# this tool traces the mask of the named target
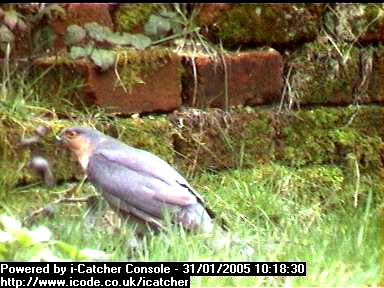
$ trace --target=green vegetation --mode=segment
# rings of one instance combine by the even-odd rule
[[[352,103],[357,96],[354,90],[356,86],[349,84],[359,80],[360,66],[360,50],[347,44],[340,45],[336,48],[330,44],[323,44],[315,42],[303,45],[300,49],[296,50],[294,59],[289,63],[293,69],[290,84],[293,91],[292,100],[300,104],[323,104],[327,103],[334,104],[339,104]]]
[[[148,21],[151,15],[158,11],[161,5],[155,4],[151,5],[143,4],[126,4],[119,8],[115,14],[114,19],[118,31],[123,32],[132,32],[132,29],[136,28]]]
[[[60,261],[97,259],[104,260],[108,259],[108,255],[101,251],[86,248],[81,250],[76,247],[60,241],[53,241],[51,238],[51,233],[47,228],[43,226],[30,230],[22,227],[21,223],[12,217],[3,214],[0,216],[2,229],[0,232],[0,259],[3,260],[16,259],[19,261]],[[59,257],[54,254],[60,254],[63,257]]]
[[[88,209],[85,204],[66,205],[62,204],[57,206],[51,218],[38,217],[37,224],[32,225],[31,229],[41,225],[47,226],[52,232],[54,238],[82,249],[86,247],[101,250],[108,254],[115,260],[159,261],[165,260],[238,261],[308,261],[308,276],[300,278],[224,277],[194,277],[191,282],[196,286],[256,286],[283,285],[288,282],[295,286],[354,286],[377,285],[379,281],[380,256],[379,203],[383,200],[379,193],[379,182],[375,175],[361,175],[360,195],[357,207],[354,207],[354,185],[348,185],[351,180],[344,175],[341,169],[334,166],[314,166],[296,169],[274,164],[256,166],[252,169],[230,170],[216,174],[206,173],[193,179],[192,184],[205,198],[215,212],[229,223],[231,232],[229,237],[224,239],[225,249],[214,249],[214,241],[221,238],[220,234],[209,237],[199,234],[188,233],[176,226],[164,233],[154,234],[144,227],[131,222],[119,226],[116,216],[107,212],[108,221],[99,214],[95,226],[90,226],[84,217]],[[26,215],[50,201],[64,196],[71,189],[76,191],[76,184],[66,184],[50,190],[37,186],[26,188],[13,189],[2,202],[2,206],[18,215]],[[239,238],[242,243],[252,246],[255,251],[253,255],[241,254],[242,248],[233,238]],[[87,183],[79,190],[82,195],[94,195],[95,191],[92,186]],[[137,240],[133,234],[144,232],[142,240]]]
[[[266,163],[272,160],[282,164],[295,167],[316,164],[327,164],[346,165],[350,156],[356,157],[362,170],[376,170],[379,164],[379,145],[381,141],[380,129],[384,114],[381,106],[368,106],[331,107],[313,107],[294,112],[289,112],[277,114],[273,109],[262,107],[233,110],[229,117],[213,110],[209,112],[200,111],[198,115],[200,122],[196,122],[196,115],[191,113],[179,113],[178,120],[183,122],[182,128],[177,128],[174,141],[176,149],[190,160],[181,163],[184,170],[192,170],[196,167],[218,170],[225,168],[251,167],[260,163]],[[178,127],[178,121],[173,124]]]
[[[113,260],[136,260],[141,261],[158,260],[245,261],[308,261],[308,276],[294,278],[272,277],[192,277],[193,286],[267,286],[271,285],[314,286],[350,286],[377,285],[380,281],[380,220],[382,200],[377,157],[381,142],[379,138],[382,107],[319,108],[281,114],[273,114],[270,108],[235,110],[225,126],[220,119],[206,118],[203,123],[211,122],[211,133],[215,127],[219,137],[233,155],[236,168],[213,173],[203,166],[189,179],[194,187],[202,194],[218,217],[229,223],[230,233],[224,236],[219,232],[210,236],[189,233],[174,225],[167,232],[155,234],[142,225],[131,222],[122,223],[117,216],[104,208],[93,214],[85,203],[49,204],[64,198],[99,195],[88,182],[81,183],[82,175],[67,152],[58,148],[52,143],[55,135],[64,127],[81,124],[91,125],[134,146],[150,150],[170,162],[181,151],[172,151],[175,132],[167,116],[148,116],[143,118],[127,119],[112,118],[102,111],[89,108],[81,113],[70,110],[65,112],[69,119],[60,119],[54,110],[39,106],[42,93],[20,75],[16,79],[22,86],[16,86],[11,77],[4,77],[6,85],[0,110],[2,130],[0,149],[3,163],[0,190],[1,211],[13,215],[20,220],[30,219],[32,213],[43,207],[49,208],[49,217],[42,215],[25,222],[24,236],[44,225],[51,233],[50,240],[37,242],[12,240],[5,233],[1,243],[12,254],[2,254],[4,259],[51,259],[55,257],[78,260],[83,249],[101,250]],[[30,136],[38,125],[48,126],[51,130],[38,146],[48,157],[58,178],[65,180],[77,175],[77,182],[65,182],[51,189],[46,188],[26,170],[25,165],[31,155],[29,149],[18,151],[15,146],[21,139]],[[284,146],[275,145],[275,157],[257,162],[258,151],[267,151],[277,132]],[[282,147],[291,147],[293,154],[282,153]],[[245,248],[247,244],[255,250],[251,254]],[[258,139],[257,145],[252,147],[252,139]],[[48,249],[50,254],[38,254]],[[316,153],[311,150],[315,146],[319,148]],[[286,160],[277,155],[288,155]],[[303,142],[301,138],[306,136],[309,140]],[[188,119],[184,119],[184,125],[188,125]],[[39,85],[40,78],[34,85]]]
[[[227,11],[223,11],[215,18],[213,30],[217,33],[216,37],[229,47],[233,47],[240,44],[247,44],[252,43],[258,45],[271,45],[275,47],[287,44],[289,45],[298,41],[302,41],[301,38],[314,39],[319,27],[318,19],[322,12],[323,8],[315,5],[304,5],[300,4],[294,5],[288,5],[252,4],[253,5],[244,4],[242,5],[236,5]]]
[[[193,277],[192,286],[377,286],[381,282],[383,185],[384,171],[379,157],[384,155],[383,107],[376,105],[354,105],[346,107],[307,107],[298,111],[277,112],[274,107],[232,109],[230,113],[214,110],[196,110],[164,115],[125,118],[105,113],[102,109],[89,105],[84,94],[85,76],[74,67],[74,60],[63,57],[50,58],[33,68],[26,65],[22,71],[15,69],[9,61],[10,45],[8,40],[5,46],[5,57],[1,72],[0,109],[0,220],[0,260],[59,260],[106,259],[124,261],[307,261],[308,277]],[[210,236],[185,231],[177,225],[171,225],[167,232],[155,233],[142,224],[122,220],[105,206],[103,199],[98,210],[85,201],[66,204],[59,199],[92,197],[100,194],[83,177],[81,169],[69,153],[54,144],[55,137],[63,128],[76,125],[90,125],[133,146],[151,151],[177,167],[203,196],[218,218],[228,223],[229,233],[224,235],[219,229]],[[290,88],[305,93],[300,97],[319,103],[332,97],[351,97],[352,89],[348,83],[357,75],[356,60],[360,52],[347,46],[338,51],[323,45],[317,50],[319,58],[328,53],[336,60],[324,64],[321,59],[310,58],[311,68],[323,73],[336,72],[318,79],[330,87],[325,89],[308,76],[311,71],[304,66],[301,74],[291,74],[305,80]],[[128,90],[146,75],[154,72],[172,58],[168,49],[152,48],[140,53],[130,49],[115,49],[117,73],[121,84]],[[146,25],[147,32],[154,31],[152,37],[164,39],[158,29],[177,34],[176,26],[171,27],[168,12],[152,9],[157,6],[137,4],[137,19],[132,20],[126,5],[115,14],[121,32],[129,32],[137,25]],[[42,153],[51,164],[59,185],[46,189],[39,177],[27,169],[27,164],[34,152]],[[183,18],[182,6],[174,6],[180,22],[181,49],[193,35],[197,41],[201,36],[194,22],[195,14]],[[223,16],[232,32],[244,27],[249,13],[239,6]],[[19,147],[22,141],[32,136],[39,125],[49,128],[49,133],[30,147]],[[81,42],[86,31],[78,26],[71,28],[67,41],[74,43]],[[280,25],[272,8],[267,9],[263,23]],[[95,25],[84,27],[93,40],[102,34]],[[107,58],[99,67],[113,62],[99,50],[94,62]],[[72,53],[92,58],[92,52],[75,49]],[[265,7],[255,3],[249,11],[260,14]],[[311,6],[299,6],[297,13],[311,11]],[[284,35],[283,41],[292,41],[292,35]],[[349,65],[351,70],[343,71],[341,63]],[[46,214],[35,213],[43,207]],[[263,29],[251,32],[267,34]],[[18,15],[16,24],[24,23]],[[212,51],[207,45],[200,50]],[[9,11],[7,18],[16,17]],[[299,63],[309,55],[304,53]],[[310,30],[317,28],[308,23]]]
[[[126,91],[131,92],[132,88],[135,84],[144,83],[142,78],[146,76],[156,72],[159,68],[165,65],[175,56],[169,49],[165,48],[151,48],[143,51],[139,51],[134,49],[118,49],[116,53],[118,61],[118,71],[120,82],[115,84],[121,85]]]

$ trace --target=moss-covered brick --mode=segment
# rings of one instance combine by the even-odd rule
[[[200,25],[208,27],[208,37],[218,42],[222,41],[225,46],[232,48],[236,48],[242,45],[251,46],[259,46],[266,45],[276,47],[291,46],[295,44],[312,40],[316,38],[320,25],[321,16],[324,10],[324,5],[313,4],[309,5],[303,4],[232,4],[228,6],[219,5],[217,11],[212,7],[205,5],[201,7]],[[209,13],[203,10],[208,9]]]
[[[68,4],[66,8],[66,13],[65,17],[57,17],[49,21],[47,26],[52,28],[55,36],[53,48],[58,51],[67,48],[64,38],[68,26],[76,24],[76,25],[83,26],[87,23],[95,22],[102,26],[107,27],[113,30],[114,27],[111,16],[109,10],[110,9],[109,4],[95,4],[97,3],[89,4],[79,3],[77,4]]]
[[[193,59],[186,55],[185,58],[185,72],[182,79],[183,83],[183,103],[189,106],[203,108],[210,107],[227,108],[231,106],[244,105],[257,105],[280,101],[283,82],[283,60],[280,54],[275,50],[271,48],[238,53],[232,53],[214,58],[202,55],[198,55]]]
[[[379,91],[375,92],[372,86],[378,85],[376,80],[371,76],[377,74],[372,67],[375,53],[373,48],[359,48],[343,43],[338,43],[337,47],[329,43],[324,43],[320,41],[306,44],[292,54],[287,66],[291,69],[289,80],[289,85],[290,91],[286,100],[299,104],[327,104],[342,105],[356,103],[370,103],[380,101]]]
[[[136,32],[134,33],[142,32],[143,25],[147,22],[151,15],[156,13],[160,8],[160,4],[124,4],[119,6],[113,14],[113,20],[117,31],[122,32],[130,32],[128,33]]]
[[[1,133],[0,142],[0,167],[2,171],[0,182],[5,187],[9,187],[17,185],[24,185],[33,182],[39,181],[39,177],[26,166],[32,155],[37,153],[47,159],[52,166],[52,170],[55,178],[59,180],[82,179],[83,175],[82,170],[74,156],[66,149],[64,149],[55,143],[56,137],[63,128],[80,125],[95,127],[107,134],[117,138],[129,145],[152,152],[168,162],[172,163],[173,158],[171,125],[165,116],[150,117],[143,119],[110,119],[106,117],[89,118],[85,117],[74,120],[61,120],[54,118],[48,118],[40,115],[36,116],[28,115],[24,117],[16,117],[0,110],[0,129]],[[43,137],[36,143],[30,146],[22,148],[19,145],[22,140],[35,135],[34,130],[41,124],[49,129],[49,133]]]
[[[124,49],[117,51],[118,64],[116,70],[112,68],[105,72],[101,72],[95,67],[89,66],[87,73],[86,92],[89,97],[93,99],[96,104],[104,108],[109,112],[130,113],[152,112],[159,111],[172,111],[178,108],[181,104],[181,77],[182,69],[180,56],[164,48],[152,48],[146,50]]]
[[[359,109],[350,107],[344,108],[323,108],[309,109],[280,116],[276,147],[276,151],[275,158],[285,164],[296,166],[301,166],[311,164],[331,164],[346,165],[350,158],[354,157],[359,164],[361,169],[377,171],[379,164],[379,146],[381,142],[380,133],[380,128],[383,122],[383,108],[376,106],[366,106]]]
[[[96,128],[113,137],[114,137],[131,146],[149,151],[157,155],[169,163],[174,163],[173,155],[174,157],[172,142],[173,129],[169,119],[163,115],[159,115],[157,116],[151,116],[143,118],[110,119],[110,121],[98,124]]]
[[[384,45],[380,45],[376,47],[366,47],[362,49],[361,58],[361,74],[366,80],[364,87],[365,89],[362,99],[365,103],[370,102],[384,103]]]
[[[341,108],[330,108],[324,107],[279,114],[268,109],[262,108],[245,111],[232,112],[230,116],[217,110],[208,110],[211,112],[191,111],[174,113],[171,120],[177,131],[174,136],[174,147],[176,151],[176,161],[183,170],[190,171],[206,168],[216,170],[238,167],[251,167],[257,164],[273,161],[289,166],[298,167],[309,165],[335,164],[347,167],[351,157],[354,157],[362,170],[376,170],[379,166],[379,146],[381,142],[380,131],[384,118],[383,108],[376,106],[365,106],[358,108],[349,107]]]
[[[174,148],[177,152],[175,156],[178,164],[182,169],[192,173],[197,170],[206,168],[214,170],[237,167],[249,167],[259,163],[265,163],[273,159],[274,153],[273,137],[275,132],[272,123],[272,113],[266,111],[262,112],[238,113],[227,114],[219,110],[215,109],[208,112],[198,111],[192,111],[174,113],[171,117],[172,122],[176,129],[174,137]]]
[[[359,42],[362,44],[368,44],[377,43],[384,39],[383,33],[384,25],[384,5],[380,3],[374,4],[357,4],[355,3],[351,4],[339,3],[330,6],[324,15],[324,25],[329,33],[339,41],[343,41],[353,43]]]
[[[88,110],[93,104],[92,99],[88,98],[84,92],[86,80],[86,76],[84,70],[87,64],[85,61],[74,61],[65,57],[47,57],[35,60],[32,68],[28,71],[27,85],[31,85],[34,91],[34,95],[44,95],[40,99],[36,99],[41,106],[53,108],[57,113],[70,114],[76,111]]]
[[[119,49],[114,51],[117,61],[116,65],[103,72],[95,65],[84,59],[74,61],[67,57],[47,57],[36,60],[30,74],[30,80],[38,93],[45,96],[41,101],[41,105],[53,107],[58,113],[71,114],[100,107],[107,112],[116,113],[135,113],[161,111],[172,111],[181,105],[181,79],[182,69],[180,56],[165,48],[152,48],[141,50],[131,49]],[[167,75],[167,81],[164,81],[164,75]]]
[[[245,168],[272,162],[293,167],[304,167],[312,165],[336,165],[348,173],[355,173],[357,163],[362,174],[366,171],[378,173],[381,166],[380,150],[384,112],[381,106],[355,106],[340,108],[322,107],[282,113],[277,113],[269,108],[249,108],[235,109],[230,114],[217,109],[211,109],[207,111],[188,110],[183,112],[175,112],[169,116],[147,116],[143,118],[112,118],[100,113],[97,117],[80,117],[70,120],[60,120],[51,115],[45,115],[40,111],[18,116],[0,109],[0,122],[2,134],[0,138],[0,162],[4,171],[0,181],[9,186],[37,181],[37,177],[25,167],[31,156],[31,150],[40,152],[51,162],[55,176],[59,179],[81,178],[83,174],[76,160],[66,151],[54,144],[55,136],[65,127],[80,125],[92,126],[132,146],[150,151],[172,164],[185,175],[204,169],[219,170],[230,168]],[[48,127],[50,132],[33,146],[22,149],[16,145],[22,140],[34,134],[34,129],[40,125]]]

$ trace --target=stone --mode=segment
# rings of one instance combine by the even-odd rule
[[[281,55],[273,49],[265,50],[246,52],[218,57],[216,61],[207,56],[198,56],[192,62],[192,58],[188,57],[184,58],[186,72],[183,78],[183,96],[184,104],[189,106],[202,108],[209,107],[226,108],[226,106],[249,105],[259,105],[274,102],[279,100],[283,83],[283,61]],[[197,73],[195,78],[193,65],[195,65]]]
[[[173,137],[173,145],[175,152],[175,163],[178,168],[188,174],[205,169],[218,171],[223,169],[252,167],[257,164],[266,163],[274,159],[274,151],[273,138],[275,134],[273,112],[264,110],[252,111],[238,110],[227,113],[219,109],[211,109],[204,111],[197,109],[188,109],[182,112],[175,111],[170,117],[171,122],[176,131]]]
[[[384,4],[355,4],[340,3],[334,4],[333,8],[327,11],[324,16],[324,23],[328,32],[335,40],[353,43],[359,42],[361,44],[370,44],[379,42],[384,40],[384,36],[383,32],[384,28],[384,16],[382,12],[384,8]]]
[[[245,45],[249,47],[253,47],[265,45],[274,47],[292,47],[298,44],[314,40],[318,33],[321,23],[321,17],[325,9],[325,4],[293,4],[289,5],[283,4],[211,4],[207,5],[200,5],[200,16],[198,16],[199,25],[205,28],[201,30],[209,39],[218,43],[222,42],[225,47],[236,49]]]
[[[163,63],[156,65],[153,60],[149,63],[130,63],[124,64],[126,70],[120,70],[118,79],[116,71],[112,68],[102,73],[95,65],[89,65],[86,77],[85,91],[89,98],[93,100],[95,104],[106,109],[107,112],[113,112],[126,114],[131,113],[156,112],[168,112],[177,109],[181,104],[181,58],[175,54],[170,54],[159,60]],[[148,69],[145,65],[155,65],[147,71],[138,71],[144,66]],[[150,50],[140,54],[150,53]],[[128,79],[123,74],[129,74]],[[138,67],[137,70],[133,67]]]
[[[383,102],[384,98],[384,90],[382,77],[383,65],[381,65],[382,60],[382,49],[378,48],[362,47],[363,48],[354,47],[347,43],[340,43],[337,49],[330,43],[324,43],[317,41],[312,43],[306,43],[291,56],[287,61],[290,71],[289,84],[290,90],[285,97],[285,101],[297,105],[319,104],[326,105],[347,105],[355,103],[367,104],[372,103]]]
[[[66,45],[64,41],[64,36],[66,32],[69,25],[73,25],[75,24],[83,27],[85,23],[95,22],[103,26],[111,28],[113,30],[114,26],[109,11],[109,4],[78,4],[68,4],[66,8],[67,13],[65,18],[58,17],[54,19],[50,22],[50,26],[53,30],[55,34],[54,49],[57,50],[65,49]]]

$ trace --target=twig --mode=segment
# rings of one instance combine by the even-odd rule
[[[62,203],[70,203],[68,204],[77,203],[85,203],[87,202],[94,197],[93,195],[91,196],[79,198],[61,198],[54,201],[48,204],[44,207],[38,209],[34,211],[28,216],[26,216],[23,220],[24,223],[27,223],[33,220],[38,216],[41,214],[50,214],[52,213],[51,208],[54,204],[55,205]]]
[[[114,71],[117,78],[119,82],[125,93],[128,93],[128,91],[126,87],[121,79],[118,71],[117,68],[119,61],[119,53],[116,53],[116,58],[114,67]]]
[[[198,81],[197,76],[197,72],[195,60],[196,54],[196,46],[194,46],[194,49],[191,60],[193,71],[194,82],[194,86],[192,102],[192,106],[195,107],[196,103]]]
[[[226,62],[224,56],[224,52],[222,44],[221,45],[220,49],[221,47],[220,56],[223,64],[224,72],[224,87],[225,105],[225,112],[228,112],[229,108],[229,101],[228,84],[228,74]]]
[[[290,90],[290,87],[289,80],[292,69],[292,66],[290,66],[286,77],[285,80],[286,84],[285,82],[284,88],[282,94],[282,96],[278,111],[278,113],[280,113],[282,109],[282,106],[284,102],[285,94],[287,93],[287,89]]]
[[[354,207],[357,207],[358,201],[359,190],[360,182],[360,174],[358,162],[356,158],[352,159],[354,160],[356,175],[356,184],[354,198]]]

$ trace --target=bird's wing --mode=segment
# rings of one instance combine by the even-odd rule
[[[165,161],[153,154],[149,152],[124,145],[120,147],[123,149],[97,149],[97,153],[101,154],[107,159],[115,162],[141,174],[150,176],[168,184],[170,187],[181,188],[176,190],[178,190],[180,194],[173,195],[168,193],[165,195],[159,194],[160,197],[164,197],[166,199],[169,197],[183,197],[190,198],[191,192],[200,202],[204,203],[202,196],[192,188],[185,178],[181,175]]]
[[[129,166],[120,161],[111,158],[109,153],[105,151],[95,151],[91,156],[87,171],[88,178],[105,193],[108,192],[136,207],[159,217],[161,209],[172,206],[185,206],[197,203],[197,199],[193,194],[189,192],[188,188],[178,185],[170,185],[157,178],[153,177],[149,174],[142,173],[140,169],[135,169],[134,165]]]
[[[134,207],[134,206],[130,205],[124,201],[121,200],[115,196],[110,194],[105,193],[104,196],[107,201],[113,208],[121,212],[126,215],[131,215],[153,226],[164,230],[165,229],[159,218],[154,217],[151,215],[141,210]]]

